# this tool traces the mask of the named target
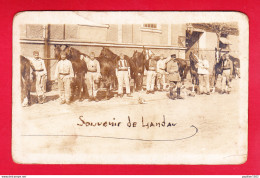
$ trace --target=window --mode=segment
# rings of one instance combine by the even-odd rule
[[[158,29],[157,26],[157,24],[143,24],[143,27],[146,28],[154,29]]]
[[[181,47],[186,47],[186,37],[184,36],[178,36],[178,46]]]
[[[148,23],[150,24],[143,24],[141,30],[142,31],[151,32],[158,33],[162,33],[161,29],[161,25],[157,24],[152,24]]]

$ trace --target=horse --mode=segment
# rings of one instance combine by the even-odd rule
[[[21,91],[21,102],[23,107],[29,106],[31,103],[30,91],[31,85],[31,65],[28,59],[21,55],[20,56],[20,71]]]
[[[142,90],[143,82],[144,71],[145,57],[145,51],[139,52],[136,50],[135,50],[132,57],[130,58],[129,62],[130,66],[131,78],[135,79],[134,80],[134,90],[138,91]]]
[[[177,58],[174,60],[176,60],[178,64],[178,68],[182,83],[184,86],[184,79],[186,79],[188,71],[189,71],[190,67],[190,66],[187,62],[187,61],[181,58]]]
[[[222,75],[223,72],[222,63],[224,57],[225,56],[221,55],[221,48],[219,51],[216,47],[215,50],[215,63],[213,67],[213,71],[212,80],[213,86],[212,93],[216,92],[215,91],[215,88],[217,81],[219,75]]]
[[[115,54],[108,48],[107,47],[103,47],[99,56],[97,59],[99,61],[100,65],[100,71],[102,76],[101,81],[101,88],[106,88],[106,99],[109,99],[110,97],[110,91],[113,87],[114,90],[117,86],[117,79],[115,71],[116,69],[116,64],[119,57]]]
[[[67,57],[67,59],[71,61],[73,70],[74,72],[74,79],[72,83],[71,82],[72,96],[72,100],[74,100],[79,97],[79,101],[82,101],[87,90],[86,87],[84,80],[85,73],[87,72],[87,67],[85,61],[80,59],[80,57],[81,55],[86,56],[88,56],[87,55],[72,47],[65,45],[65,46],[62,50],[62,46],[58,45],[56,45],[55,48],[55,58],[59,60],[60,60],[60,52],[63,51],[66,53]]]
[[[195,91],[195,87],[196,85],[196,89],[199,85],[199,82],[198,67],[197,65],[199,61],[198,60],[197,56],[191,52],[190,53],[189,57],[190,61],[190,71],[192,82],[192,93],[196,92]]]
[[[229,57],[233,64],[233,75],[235,79],[237,77],[240,78],[240,59],[234,57],[230,55],[229,56]]]

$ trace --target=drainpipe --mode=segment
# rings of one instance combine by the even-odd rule
[[[44,28],[43,32],[44,42],[44,58],[47,59],[43,61],[45,61],[45,64],[47,72],[47,79],[46,83],[47,84],[49,80],[50,82],[50,60],[47,58],[50,58],[50,53],[49,38],[49,24],[45,24],[43,28]],[[46,84],[45,86],[44,89],[46,93],[46,86]],[[47,88],[47,89],[49,92],[49,88]]]

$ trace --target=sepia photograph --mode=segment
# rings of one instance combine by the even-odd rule
[[[217,12],[129,11],[25,11],[16,14],[13,23],[12,110],[12,156],[15,163],[22,164],[172,164],[203,165],[243,164],[247,161],[248,147],[248,58],[249,29],[247,16],[239,12]]]

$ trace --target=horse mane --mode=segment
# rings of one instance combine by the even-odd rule
[[[189,56],[190,62],[196,63],[194,64],[198,63],[198,59],[196,59],[196,57],[191,51]]]

